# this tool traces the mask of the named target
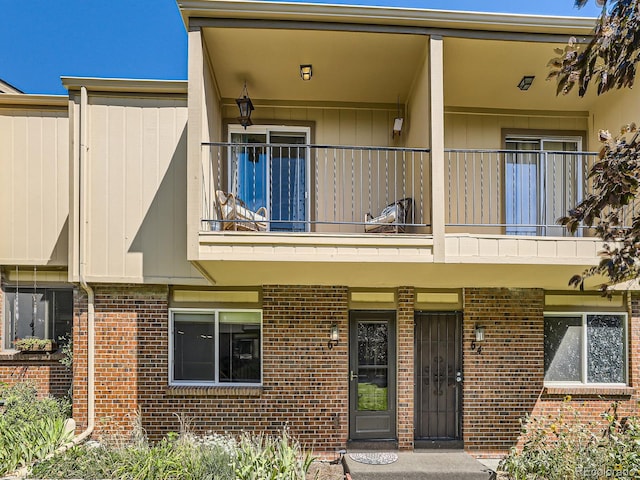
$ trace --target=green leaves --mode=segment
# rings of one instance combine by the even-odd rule
[[[618,136],[613,136],[609,131],[601,131],[599,137],[602,144],[598,160],[593,166],[588,176],[588,181],[591,192],[566,216],[559,219],[558,223],[565,226],[572,234],[584,225],[604,241],[603,248],[599,253],[600,259],[598,264],[571,278],[568,285],[583,289],[586,278],[597,276],[607,277],[607,282],[601,284],[600,288],[603,293],[607,293],[609,286],[636,279],[640,274],[640,205],[636,201],[640,188],[640,139],[636,125],[632,123],[622,127]]]
[[[620,0],[609,2],[605,0],[595,2],[604,8],[594,28],[591,39],[583,49],[578,46],[575,38],[571,38],[564,50],[554,49],[557,56],[549,62],[550,72],[547,79],[555,78],[557,82],[557,94],[567,94],[577,85],[579,97],[585,95],[591,83],[595,81],[598,95],[613,89],[633,86],[637,63],[640,58],[640,14],[638,0]],[[576,0],[575,5],[582,8],[588,0]],[[607,4],[613,5],[607,12]]]

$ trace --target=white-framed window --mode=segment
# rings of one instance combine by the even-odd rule
[[[545,313],[544,337],[544,348],[545,384],[594,385],[626,385],[628,360],[627,347],[627,314],[612,312],[602,313],[590,313]]]
[[[170,313],[169,372],[171,385],[260,385],[262,381],[262,310],[206,309],[171,309]]]
[[[56,341],[59,346],[67,342],[72,330],[73,318],[73,288],[29,288],[7,287],[4,290],[4,321],[5,328],[4,349],[13,349],[15,340],[30,337]]]

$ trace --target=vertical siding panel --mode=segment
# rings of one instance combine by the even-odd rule
[[[144,197],[145,190],[144,185],[144,167],[143,158],[144,148],[143,143],[146,138],[143,128],[143,120],[144,112],[141,108],[125,107],[124,112],[125,121],[127,126],[124,139],[125,161],[123,166],[126,176],[126,182],[124,192],[124,235],[125,241],[121,253],[125,277],[137,276],[143,268],[141,254],[131,252],[131,246],[136,236],[139,225],[142,220],[146,205]]]
[[[110,224],[108,216],[109,206],[109,197],[108,193],[110,186],[108,141],[110,134],[108,123],[108,111],[106,107],[98,105],[94,105],[90,102],[88,109],[89,148],[87,155],[87,163],[86,167],[90,193],[86,207],[89,213],[87,217],[89,233],[87,241],[90,246],[87,250],[88,263],[87,274],[91,275],[101,271],[105,271],[110,263],[110,252],[107,246],[107,238],[115,233]]]

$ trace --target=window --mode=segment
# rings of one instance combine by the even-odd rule
[[[171,310],[170,384],[209,385],[253,385],[261,383],[261,311],[255,310]]]
[[[44,288],[30,289],[6,288],[5,293],[4,310],[7,335],[5,337],[4,347],[8,349],[13,348],[13,343],[17,338],[34,337],[53,340],[60,344],[66,343],[67,337],[71,332],[73,319],[73,289]]]
[[[556,219],[562,216],[582,198],[583,180],[586,174],[586,157],[578,153],[581,149],[581,139],[577,137],[547,137],[521,136],[506,138],[505,143],[507,151],[505,155],[505,201],[506,233],[512,235],[547,235],[562,236],[566,234],[564,228],[556,225]]]
[[[617,313],[583,313],[581,314],[554,314],[545,316],[545,347],[544,358],[546,383],[583,384],[626,384],[626,315]]]
[[[309,141],[310,129],[306,127],[272,127],[256,125],[246,128],[231,125],[229,132],[230,143],[240,144],[232,150],[229,172],[230,191],[235,194],[254,212],[264,206],[269,213],[270,231],[306,231],[309,217],[309,158],[307,145]]]

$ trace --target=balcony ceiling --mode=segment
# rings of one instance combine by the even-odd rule
[[[411,35],[397,35],[376,33],[332,32],[327,31],[212,28],[204,29],[204,39],[222,98],[235,98],[239,96],[246,78],[250,98],[270,101],[395,103],[399,97],[402,103],[406,99],[417,68],[423,62],[428,43],[426,37]],[[300,64],[313,64],[313,79],[305,82],[300,78],[299,69]]]
[[[547,64],[551,58],[555,56],[553,49],[565,45],[542,43],[454,38],[446,38],[444,42],[444,54],[445,62],[444,73],[445,105],[472,108],[522,109],[527,110],[563,110],[588,111],[596,96],[591,88],[586,98],[580,99],[576,90],[567,95],[556,96],[556,81],[546,81],[549,70]],[[535,75],[534,82],[528,91],[522,91],[516,87],[524,75]]]
[[[240,95],[245,79],[251,99],[255,101],[302,103],[378,103],[395,104],[398,98],[405,104],[428,52],[428,37],[420,35],[309,30],[250,29],[243,28],[204,28],[205,45],[222,99],[234,99]],[[492,40],[444,37],[444,75],[445,105],[449,107],[538,110],[588,111],[596,96],[591,90],[586,99],[579,99],[574,91],[566,96],[555,96],[556,81],[546,81],[548,70],[547,63],[554,54],[553,49],[564,45],[523,41]],[[535,80],[528,92],[521,91],[516,87],[523,75],[535,75]],[[302,81],[299,75],[300,64],[313,64],[313,77],[311,81]]]

